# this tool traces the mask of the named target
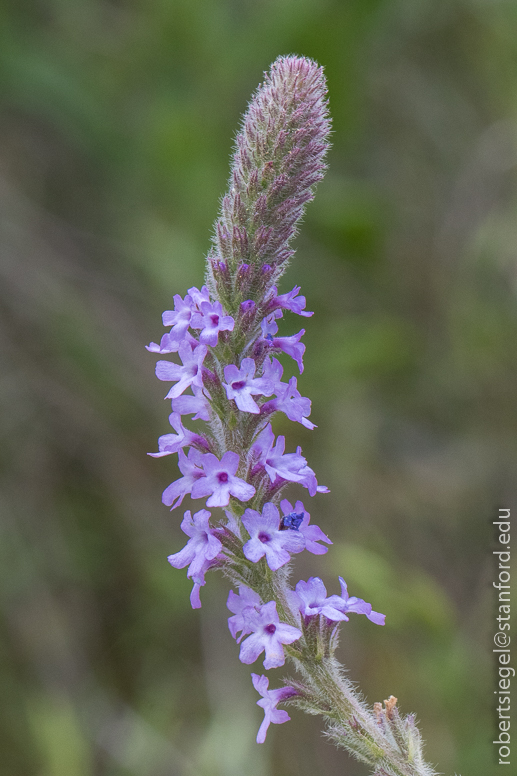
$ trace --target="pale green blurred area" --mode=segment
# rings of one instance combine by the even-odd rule
[[[282,291],[300,283],[315,317],[283,321],[286,334],[306,327],[306,367],[298,387],[313,400],[314,433],[279,418],[290,451],[298,444],[331,494],[311,501],[311,517],[335,541],[327,557],[298,556],[294,580],[318,574],[338,593],[338,575],[388,617],[383,629],[358,616],[343,626],[340,655],[371,704],[394,694],[403,713],[416,712],[427,742],[427,757],[441,772],[477,776],[495,773],[491,638],[494,631],[492,528],[497,508],[515,506],[517,343],[516,163],[517,5],[511,0],[104,0],[6,0],[0,8],[0,435],[0,587],[3,613],[0,670],[0,772],[9,776],[238,776],[359,776],[367,771],[322,739],[320,721],[292,711],[293,722],[271,729],[265,746],[253,742],[263,713],[226,626],[227,581],[209,575],[201,611],[191,611],[186,573],[168,567],[166,556],[182,547],[181,510],[172,514],[160,503],[161,490],[178,475],[173,461],[147,458],[167,426],[167,403],[144,345],[162,335],[160,313],[191,285],[199,285],[239,116],[273,58],[293,52],[315,58],[326,67],[334,127],[328,174],[308,212]],[[278,686],[284,673],[271,671],[271,686]],[[292,487],[292,500],[307,495]]]

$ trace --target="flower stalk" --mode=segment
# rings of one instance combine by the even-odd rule
[[[277,707],[279,703],[294,704],[325,719],[328,737],[370,766],[375,776],[431,776],[435,772],[423,761],[421,740],[413,716],[400,717],[394,697],[369,709],[346,677],[334,654],[341,624],[348,622],[350,614],[364,614],[373,624],[384,625],[384,617],[361,599],[349,595],[345,581],[340,577],[341,594],[328,595],[322,580],[313,577],[290,587],[292,556],[303,551],[324,555],[332,542],[318,526],[311,523],[309,513],[301,500],[292,505],[282,494],[290,483],[306,488],[311,498],[329,491],[318,480],[300,450],[285,453],[285,439],[273,432],[272,421],[278,411],[309,429],[316,427],[309,419],[312,403],[298,391],[296,375],[283,382],[284,365],[278,359],[288,355],[303,372],[303,329],[291,336],[279,338],[277,321],[287,312],[310,318],[299,287],[280,295],[276,286],[293,253],[291,243],[305,207],[324,172],[330,126],[323,69],[308,59],[291,56],[278,58],[251,101],[237,137],[228,191],[223,200],[207,262],[206,286],[174,297],[174,310],[164,312],[163,323],[171,329],[147,349],[161,355],[177,354],[180,361],[159,360],[155,371],[159,379],[173,384],[165,397],[171,401],[170,423],[175,432],[160,436],[158,456],[177,454],[181,477],[166,488],[161,499],[172,510],[180,506],[186,495],[203,500],[204,507],[193,515],[187,511],[180,527],[189,538],[186,546],[167,560],[176,568],[188,567],[187,575],[193,582],[191,601],[193,608],[201,607],[201,592],[208,571],[220,569],[234,586],[228,596],[229,629],[240,648],[239,659],[249,666],[261,657],[266,670],[282,667],[288,659],[300,676],[271,691],[268,676],[251,673],[265,715],[256,740],[263,743],[269,725],[289,721],[287,712]],[[194,432],[183,426],[184,415],[204,424]],[[223,513],[211,516],[214,508]]]

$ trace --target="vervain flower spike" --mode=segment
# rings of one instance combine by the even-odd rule
[[[372,610],[371,604],[349,594],[344,579],[340,577],[341,594],[328,595],[323,581],[317,577],[289,586],[292,556],[305,551],[324,555],[332,542],[311,519],[302,501],[290,502],[282,496],[286,486],[303,486],[311,498],[328,492],[298,448],[286,453],[284,436],[275,436],[272,422],[277,411],[312,430],[311,401],[299,393],[295,375],[282,381],[288,355],[303,372],[303,329],[290,336],[278,336],[278,321],[286,312],[310,318],[299,286],[279,295],[277,284],[293,254],[291,243],[305,207],[324,173],[330,126],[323,69],[309,59],[291,56],[277,58],[249,105],[237,137],[228,191],[223,200],[207,262],[206,285],[174,298],[174,309],[163,313],[163,323],[169,330],[147,350],[176,360],[158,360],[156,377],[171,385],[165,398],[171,401],[170,424],[176,433],[160,436],[157,457],[177,454],[180,476],[163,491],[162,501],[172,510],[180,506],[186,494],[202,502],[193,516],[187,510],[180,527],[189,538],[185,547],[167,558],[174,568],[188,568],[187,575],[194,582],[190,600],[194,609],[201,606],[200,591],[209,570],[220,569],[234,586],[228,598],[230,633],[240,646],[239,659],[248,666],[260,659],[267,670],[283,666],[288,659],[300,676],[271,691],[268,676],[251,673],[265,715],[256,739],[263,744],[269,725],[289,721],[287,712],[276,707],[285,701],[324,718],[328,736],[370,767],[373,776],[433,776],[434,770],[423,761],[421,740],[412,715],[401,718],[394,698],[367,708],[334,656],[340,627],[354,615],[365,615],[373,624],[384,625],[385,616]],[[183,417],[191,415],[199,423],[195,431],[185,427]]]

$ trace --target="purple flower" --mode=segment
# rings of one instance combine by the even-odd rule
[[[290,420],[300,423],[311,430],[317,426],[306,418],[311,413],[311,403],[310,399],[303,397],[297,389],[297,378],[294,376],[290,379],[288,384],[282,383],[278,383],[275,387],[276,398],[264,403],[261,408],[261,412],[281,411],[285,413]]]
[[[264,318],[261,324],[262,334],[262,339],[258,342],[267,343],[270,349],[284,352],[295,360],[298,366],[300,373],[302,373],[304,368],[303,363],[303,355],[305,351],[305,345],[299,341],[305,332],[304,328],[294,335],[286,337],[277,337],[275,336],[278,331],[278,326],[274,318],[281,316],[281,311],[276,309],[275,313],[269,315]]]
[[[234,365],[225,366],[224,375],[228,383],[223,383],[229,400],[235,400],[238,408],[242,411],[256,414],[260,414],[260,409],[252,397],[252,395],[271,395],[273,392],[273,385],[270,380],[263,378],[254,378],[256,368],[255,361],[251,358],[243,358],[240,370]]]
[[[284,370],[282,365],[275,357],[265,359],[263,370],[263,376],[272,382],[274,387],[274,393],[276,393],[283,388],[286,384],[281,382],[281,378]]]
[[[208,507],[227,506],[231,495],[243,502],[248,501],[255,493],[255,488],[247,483],[242,479],[235,476],[239,463],[239,456],[236,452],[227,451],[220,460],[213,454],[202,455],[202,462],[204,477],[196,480],[192,488],[192,498],[210,497],[206,503]]]
[[[206,286],[203,286],[200,291],[197,287],[193,287],[188,290],[188,295],[194,304],[196,309],[199,310],[201,309],[201,305],[206,302],[210,302],[210,297],[209,292]]]
[[[385,615],[372,611],[371,604],[367,603],[362,599],[355,597],[350,597],[347,590],[347,586],[343,578],[339,577],[342,592],[341,596],[333,595],[327,600],[330,605],[344,614],[351,613],[365,614],[374,624],[385,625]],[[348,620],[349,617],[344,618]]]
[[[240,304],[240,308],[241,315],[247,315],[254,314],[256,310],[256,303],[252,300],[245,300]]]
[[[174,340],[169,333],[163,335],[159,344],[152,342],[145,348],[150,352],[154,352],[162,354],[175,353],[179,350],[181,343],[185,341],[189,343],[194,349],[198,344],[198,342],[188,331],[181,341]]]
[[[169,361],[158,361],[156,367],[156,374],[159,379],[165,381],[177,381],[177,384],[170,389],[165,398],[177,398],[190,386],[195,386],[202,388],[203,384],[202,369],[202,363],[207,353],[207,349],[206,345],[199,345],[193,350],[191,346],[188,342],[182,342],[179,348],[179,354],[182,361],[182,366]]]
[[[228,626],[232,636],[239,643],[245,636],[250,634],[252,631],[248,630],[244,616],[244,611],[251,608],[258,612],[262,603],[259,595],[248,587],[241,585],[239,588],[239,596],[230,590],[227,602],[227,606],[230,611],[234,613],[228,620]],[[237,633],[242,633],[237,640]]]
[[[188,293],[184,299],[178,294],[174,296],[174,311],[165,311],[162,316],[163,325],[167,327],[172,326],[169,336],[171,341],[180,342],[184,337],[189,327],[194,308],[193,300]]]
[[[284,352],[295,360],[298,366],[300,373],[302,373],[304,369],[303,362],[303,355],[306,349],[305,345],[299,341],[305,332],[303,328],[301,331],[294,335],[286,337],[273,337],[271,344],[273,348]]]
[[[232,331],[236,321],[230,316],[225,316],[220,302],[211,303],[203,300],[200,305],[200,313],[196,313],[192,318],[191,327],[195,329],[202,329],[201,333],[199,337],[201,343],[214,347],[217,345],[219,331]]]
[[[243,611],[243,616],[245,620],[245,627],[251,634],[242,642],[239,657],[244,664],[252,664],[265,650],[265,659],[263,664],[266,669],[283,666],[285,662],[283,645],[292,643],[301,637],[302,633],[298,628],[280,622],[276,609],[276,602],[272,601],[256,609],[249,608]]]
[[[179,569],[189,565],[187,577],[195,580],[191,598],[193,608],[199,608],[201,604],[199,597],[199,588],[205,584],[204,575],[222,550],[222,545],[215,532],[209,525],[210,512],[203,509],[191,516],[190,510],[185,512],[181,527],[183,532],[190,537],[185,547],[179,552],[169,556],[168,561],[172,566]]]
[[[318,492],[329,492],[325,486],[318,486],[314,472],[307,464],[306,459],[300,454],[302,448],[298,447],[296,453],[284,454],[285,446],[285,437],[279,436],[274,447],[274,436],[270,423],[260,434],[251,448],[252,453],[267,472],[273,485],[280,479],[299,483],[308,488],[310,496],[314,496]]]
[[[270,568],[275,571],[290,560],[290,553],[297,553],[302,551],[306,545],[302,535],[296,531],[280,531],[280,516],[277,508],[272,502],[264,505],[262,514],[254,510],[247,508],[242,518],[242,522],[250,535],[250,539],[243,547],[244,556],[256,564],[264,555]]]
[[[297,296],[300,290],[300,286],[295,286],[292,291],[282,295],[277,295],[277,287],[273,286],[271,290],[272,298],[268,306],[269,309],[276,308],[281,308],[292,312],[304,317],[310,317],[315,313],[311,312],[305,311],[306,300],[305,296]]]
[[[182,450],[179,451],[178,466],[181,472],[184,476],[167,487],[163,493],[162,498],[162,502],[166,505],[171,507],[171,511],[182,503],[184,496],[191,492],[193,485],[201,478],[205,476],[202,468],[203,454],[192,448],[187,457]]]
[[[153,457],[160,457],[178,452],[181,448],[195,444],[200,444],[207,448],[207,441],[202,437],[184,428],[179,414],[173,412],[169,417],[169,422],[176,432],[176,434],[169,434],[163,435],[158,439],[159,449],[159,453],[147,453]]]
[[[316,616],[321,614],[333,621],[347,620],[349,619],[327,596],[327,592],[324,584],[320,578],[316,577],[311,577],[307,582],[301,581],[297,583],[293,598],[301,613],[306,618]],[[338,599],[338,595],[331,598]]]
[[[278,325],[275,319],[282,316],[282,312],[278,310],[266,316],[262,321],[261,324],[262,335],[264,339],[271,343],[273,340],[273,336],[278,333]]]
[[[206,572],[216,563],[213,561],[206,561],[198,574],[192,577],[194,584],[190,596],[190,602],[193,609],[201,608],[200,588],[206,584],[205,577]]]
[[[256,739],[257,743],[264,743],[268,729],[270,724],[281,724],[291,719],[286,711],[277,709],[278,703],[298,694],[294,687],[286,686],[273,690],[268,690],[269,682],[269,678],[264,675],[259,675],[252,673],[252,681],[255,689],[263,698],[256,703],[264,709],[264,719],[259,729]]]
[[[208,403],[203,394],[201,389],[193,386],[194,396],[188,395],[183,395],[171,400],[171,405],[173,412],[182,415],[194,415],[193,420],[201,419],[205,421],[210,421],[209,407]]]
[[[280,502],[280,506],[285,516],[295,515],[302,518],[298,529],[305,539],[305,548],[311,553],[317,555],[325,554],[329,549],[317,543],[324,542],[331,545],[332,542],[317,525],[310,525],[310,514],[306,511],[302,502],[297,500],[294,509],[289,500],[285,499]]]

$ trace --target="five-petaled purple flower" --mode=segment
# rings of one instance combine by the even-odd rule
[[[301,517],[298,527],[299,532],[302,534],[305,540],[305,548],[311,553],[317,555],[321,555],[328,552],[328,548],[317,543],[322,542],[332,545],[332,542],[317,525],[310,524],[310,515],[305,509],[302,501],[296,501],[295,508],[287,499],[283,499],[280,504],[284,517],[283,521],[285,526],[285,516],[295,515]]]
[[[165,311],[162,316],[163,325],[167,327],[172,326],[169,336],[171,341],[180,342],[184,337],[189,327],[194,308],[194,304],[192,299],[188,293],[184,299],[179,295],[174,295],[174,311]]]
[[[171,507],[171,511],[181,504],[185,496],[190,493],[195,482],[204,476],[204,472],[202,466],[203,454],[191,447],[187,457],[182,449],[179,451],[178,460],[178,466],[183,477],[177,480],[167,487],[163,493],[162,498],[162,502],[166,505]]]
[[[317,577],[311,577],[307,582],[299,581],[296,586],[293,599],[296,603],[301,614],[306,618],[312,617],[321,614],[333,621],[347,620],[349,619],[345,614],[330,603],[325,586],[321,579]]]
[[[190,386],[203,387],[202,365],[207,353],[207,346],[201,344],[193,349],[189,342],[183,341],[179,348],[179,355],[182,361],[182,366],[169,361],[158,361],[156,367],[156,376],[163,381],[177,381],[177,384],[170,389],[165,398],[174,398],[178,397]]]
[[[307,461],[301,454],[301,450],[299,446],[296,453],[284,454],[285,446],[285,436],[279,436],[276,441],[270,423],[264,430],[260,433],[252,447],[251,451],[259,466],[263,466],[268,474],[272,484],[276,485],[278,479],[282,480],[300,483],[309,490],[309,494],[313,496],[318,492],[328,492],[327,486],[318,486],[314,471],[307,465]]]
[[[251,634],[242,642],[239,657],[244,664],[251,664],[265,651],[264,667],[268,669],[283,666],[285,661],[283,645],[292,643],[300,638],[302,634],[298,628],[280,622],[275,601],[271,601],[257,609],[247,608],[243,610],[243,615],[245,627]]]
[[[266,343],[271,350],[284,352],[296,361],[301,374],[304,368],[303,361],[303,355],[305,351],[305,344],[300,342],[301,338],[306,331],[302,328],[297,334],[285,337],[279,337],[275,336],[278,331],[278,326],[275,319],[278,316],[273,313],[262,320],[261,326],[263,338],[261,343]]]
[[[208,449],[208,444],[205,438],[184,428],[179,414],[173,412],[169,417],[169,422],[176,432],[176,434],[169,434],[163,435],[158,439],[159,448],[159,452],[147,454],[153,457],[160,457],[178,452],[183,447],[196,444]]]
[[[236,321],[230,316],[225,316],[220,302],[211,303],[207,301],[202,301],[200,307],[200,313],[193,314],[191,325],[192,329],[202,329],[199,338],[201,343],[214,347],[218,344],[218,335],[220,331],[232,331]]]
[[[180,415],[193,415],[193,420],[201,419],[205,421],[210,421],[209,405],[207,399],[204,397],[201,389],[193,386],[194,395],[183,395],[171,400],[172,411]]]
[[[229,400],[234,400],[237,406],[241,411],[256,414],[260,414],[260,408],[253,399],[251,395],[271,395],[273,392],[273,383],[266,378],[255,378],[256,363],[252,358],[243,358],[240,370],[234,365],[225,366],[224,375],[227,383],[223,383]]]
[[[270,724],[281,724],[290,720],[289,716],[285,710],[277,709],[278,703],[284,701],[293,696],[297,695],[297,691],[288,685],[274,690],[268,690],[269,682],[269,678],[264,675],[259,675],[252,673],[252,680],[254,687],[263,698],[256,703],[264,709],[264,719],[260,726],[256,739],[257,743],[264,743],[268,729]]]
[[[362,599],[353,596],[349,596],[346,583],[342,577],[339,578],[341,589],[341,596],[334,595],[329,597],[328,601],[330,605],[342,612],[345,615],[350,612],[354,613],[365,614],[367,618],[376,624],[385,625],[385,615],[372,610],[371,604],[367,603]]]
[[[306,418],[311,412],[311,400],[301,395],[297,388],[297,379],[294,375],[290,379],[288,384],[280,383],[275,387],[276,398],[264,403],[261,408],[262,412],[280,411],[284,412],[289,419],[295,422],[299,422],[307,428],[313,430],[317,426]]]
[[[194,348],[198,345],[198,341],[188,332],[187,332],[182,340],[176,340],[171,337],[171,334],[167,333],[163,335],[159,344],[152,342],[145,348],[150,352],[165,354],[176,353],[183,342],[187,342]]]
[[[305,542],[301,533],[297,531],[280,531],[280,517],[278,509],[273,503],[268,502],[264,505],[262,514],[252,509],[247,508],[242,518],[242,522],[250,535],[250,540],[244,544],[243,549],[244,554],[248,559],[256,563],[265,555],[270,568],[275,571],[290,560],[290,553],[299,553],[305,548]]]
[[[304,317],[310,317],[314,314],[313,312],[305,311],[306,300],[305,296],[298,296],[300,290],[300,286],[295,286],[290,292],[281,295],[277,295],[277,287],[272,285],[271,292],[271,299],[268,306],[268,310],[279,308],[287,310]]]
[[[339,578],[342,591],[342,596],[333,595],[328,598],[325,586],[321,579],[317,577],[311,577],[307,582],[299,581],[295,588],[295,592],[291,594],[292,602],[306,619],[320,614],[333,621],[348,621],[348,613],[364,614],[374,623],[384,625],[385,615],[372,611],[372,605],[356,597],[349,597],[347,587],[342,577]]]
[[[206,503],[208,507],[222,507],[227,506],[231,495],[243,502],[248,501],[255,493],[255,488],[235,475],[239,465],[239,455],[228,450],[220,460],[214,455],[209,453],[202,456],[201,464],[205,475],[194,482],[191,493],[193,498],[209,497]]]
[[[228,620],[228,626],[232,636],[239,643],[247,635],[252,632],[247,627],[244,615],[245,610],[251,608],[257,611],[260,609],[261,603],[260,595],[244,585],[239,585],[239,596],[230,590],[227,602],[227,607],[234,614]],[[238,633],[242,634],[237,638]]]
[[[179,569],[189,565],[187,577],[195,580],[191,598],[193,608],[199,608],[201,604],[199,598],[199,587],[204,584],[204,575],[222,550],[222,545],[216,534],[215,530],[210,527],[209,522],[211,514],[208,510],[202,509],[192,516],[190,510],[185,512],[181,527],[183,532],[190,537],[188,542],[182,550],[168,557],[168,562],[174,567]]]

